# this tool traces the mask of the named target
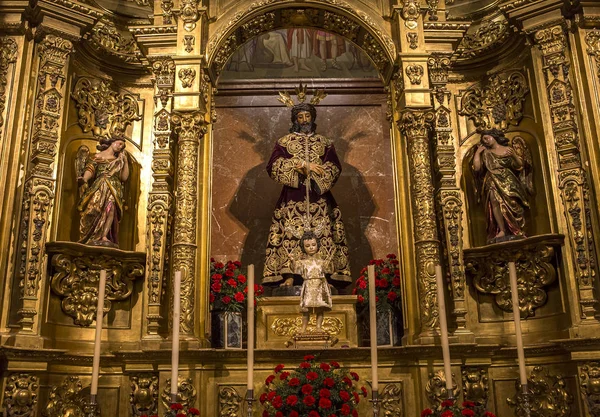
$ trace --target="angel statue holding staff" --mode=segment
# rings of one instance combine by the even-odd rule
[[[269,176],[283,187],[273,215],[267,245],[263,284],[277,284],[292,285],[294,281],[300,282],[300,272],[293,269],[292,260],[301,258],[305,249],[301,244],[301,239],[305,232],[311,231],[315,238],[320,259],[331,259],[327,276],[336,288],[342,288],[351,282],[348,260],[348,249],[340,210],[330,191],[340,176],[341,166],[332,141],[325,137],[316,133],[316,111],[315,106],[325,95],[322,91],[317,91],[309,104],[304,102],[306,95],[305,87],[301,86],[295,90],[300,103],[295,105],[288,93],[280,93],[282,102],[292,108],[291,117],[292,125],[290,133],[278,139],[266,168]]]
[[[533,193],[532,170],[532,159],[530,151],[522,137],[516,136],[512,141],[512,146],[501,130],[495,129],[481,131],[481,139],[472,160],[472,166],[479,200],[483,196],[486,218],[488,243],[493,243],[517,237],[525,237],[525,209],[529,207],[529,198]]]

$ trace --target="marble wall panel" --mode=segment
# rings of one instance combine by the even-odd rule
[[[288,132],[290,125],[290,110],[282,106],[277,106],[275,98],[245,99],[236,100],[230,97],[218,97],[216,102],[219,121],[214,125],[211,257],[221,260],[239,259],[246,265],[252,263],[256,265],[257,276],[261,274],[264,263],[264,254],[272,213],[282,187],[269,178],[265,168],[276,140]],[[382,257],[391,252],[397,252],[398,242],[395,223],[393,174],[389,125],[385,118],[385,96],[380,93],[359,96],[329,97],[318,107],[317,132],[332,138],[343,167],[341,176],[332,191],[341,209],[347,234],[352,274],[355,280],[361,268],[373,257]]]

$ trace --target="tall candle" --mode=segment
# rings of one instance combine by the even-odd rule
[[[372,391],[378,391],[378,372],[377,365],[378,367],[377,348],[377,334],[376,311],[376,303],[375,274],[374,265],[368,265],[368,272],[369,296],[370,331],[371,362],[372,376]]]
[[[254,357],[254,313],[255,309],[254,302],[254,265],[248,265],[248,271],[247,284],[248,288],[247,299],[247,326],[248,330],[247,343],[247,370],[248,368],[247,387],[248,390],[253,390],[253,379]]]
[[[93,362],[92,377],[91,390],[90,394],[93,396],[97,396],[100,361],[101,341],[104,303],[106,280],[106,270],[101,270],[100,274],[98,292],[98,297],[96,315],[96,325],[95,334],[94,351]]]
[[[171,384],[171,392],[172,402],[175,402],[177,393],[178,383],[179,348],[180,309],[181,276],[181,271],[176,271],[174,276],[173,293],[173,311],[172,318],[173,316],[172,331],[172,361]]]
[[[437,292],[439,321],[440,327],[442,350],[447,391],[449,396],[453,396],[453,386],[450,355],[446,313],[444,291],[444,283],[441,265],[435,265]]]
[[[508,262],[511,291],[513,312],[513,317],[515,326],[517,349],[520,378],[521,385],[523,386],[527,384],[527,376],[526,372],[524,351],[521,327],[519,302],[518,295],[518,288],[515,262]]]

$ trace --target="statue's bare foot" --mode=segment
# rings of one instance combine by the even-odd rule
[[[504,231],[500,231],[500,233],[499,231],[495,237],[496,238],[501,238],[506,236],[504,235],[506,235]]]
[[[292,286],[293,284],[293,278],[288,278],[279,286],[281,287]]]
[[[308,71],[312,71],[313,70],[304,63],[303,63],[301,64],[300,65],[300,69]]]

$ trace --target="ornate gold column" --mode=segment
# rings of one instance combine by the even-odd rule
[[[39,281],[45,268],[44,261],[44,247],[47,237],[48,224],[53,206],[55,187],[55,167],[57,150],[65,106],[65,83],[67,74],[69,55],[73,49],[73,45],[70,41],[54,35],[46,35],[38,45],[37,52],[39,65],[35,98],[35,110],[30,141],[29,158],[25,183],[19,237],[19,254],[17,275],[21,294],[21,304],[18,312],[20,325],[23,331],[35,332],[35,316],[39,313],[42,289]]]
[[[577,301],[579,306],[578,322],[596,323],[596,317],[598,313],[597,260],[594,244],[594,229],[592,225],[590,191],[588,173],[584,166],[588,165],[580,143],[577,116],[574,103],[574,92],[572,84],[571,63],[569,57],[570,50],[564,26],[556,25],[537,30],[533,37],[541,52],[541,56],[536,69],[545,89],[541,99],[541,103],[547,103],[546,113],[550,123],[550,128],[547,133],[551,135],[555,149],[558,180],[557,182],[566,221],[568,241],[567,250],[571,252]]]
[[[171,119],[178,137],[175,206],[175,218],[172,249],[172,277],[175,271],[181,271],[182,275],[181,302],[181,333],[191,337],[195,336],[196,304],[196,281],[203,282],[197,278],[196,260],[197,252],[198,194],[199,150],[200,142],[207,130],[203,112],[174,113]]]
[[[173,177],[174,171],[173,148],[173,128],[171,119],[173,106],[172,99],[175,76],[175,62],[169,57],[156,58],[152,63],[152,70],[154,74],[155,92],[155,111],[153,121],[154,148],[152,166],[154,182],[149,196],[148,213],[148,239],[147,252],[148,266],[147,270],[148,296],[148,305],[146,314],[147,324],[146,335],[157,336],[161,320],[166,310],[160,307],[163,301],[162,292],[164,278],[169,276],[169,264],[168,259],[173,211]]]
[[[400,130],[407,142],[410,174],[410,181],[415,248],[417,267],[417,281],[420,304],[420,314],[421,336],[434,336],[433,330],[438,324],[436,285],[434,266],[440,262],[440,243],[438,237],[435,210],[434,190],[432,176],[431,156],[429,148],[429,134],[434,118],[434,113],[430,110],[405,110],[400,114],[400,118],[397,122]]]

